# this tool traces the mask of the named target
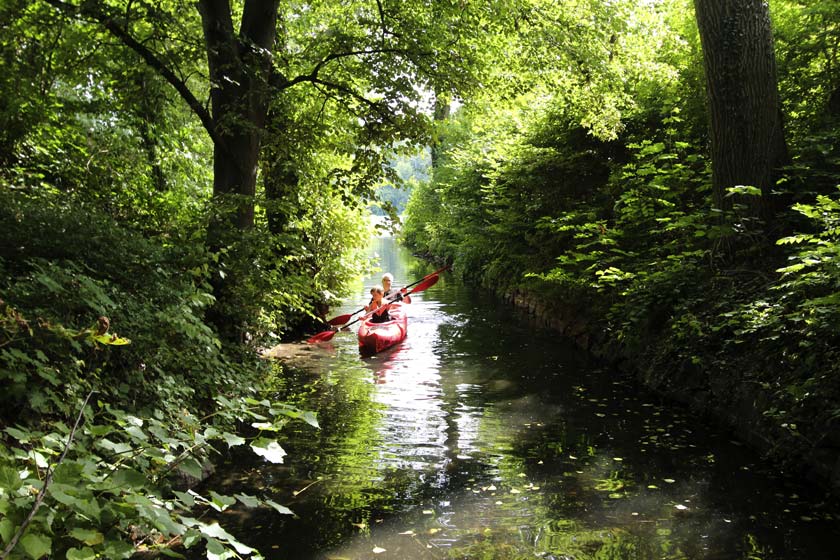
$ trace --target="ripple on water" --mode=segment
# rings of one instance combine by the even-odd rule
[[[218,473],[214,489],[260,494],[291,507],[297,518],[250,510],[239,534],[243,540],[268,552],[268,558],[480,558],[671,559],[684,558],[773,560],[790,558],[833,559],[834,536],[840,534],[835,503],[764,466],[759,458],[676,406],[666,406],[559,340],[555,334],[536,329],[513,310],[444,279],[415,298],[409,309],[409,338],[395,348],[368,358],[359,357],[354,332],[339,332],[329,344],[295,349],[311,372],[286,381],[283,395],[302,407],[319,410],[320,431],[291,423],[282,443],[289,453],[286,465],[267,465],[244,457]],[[422,276],[428,270],[380,239],[377,249],[399,281]],[[365,299],[369,278],[356,299],[335,314],[355,311]]]

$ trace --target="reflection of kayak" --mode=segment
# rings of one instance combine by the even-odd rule
[[[377,353],[398,343],[406,337],[407,329],[407,318],[401,303],[393,303],[388,310],[391,320],[383,323],[372,323],[371,317],[363,321],[358,330],[358,335],[360,351],[367,354]]]

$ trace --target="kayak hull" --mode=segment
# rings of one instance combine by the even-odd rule
[[[407,317],[401,304],[395,303],[388,309],[391,320],[383,323],[374,323],[369,319],[362,321],[358,331],[358,336],[360,352],[367,354],[375,354],[393,346],[405,339],[407,332]]]

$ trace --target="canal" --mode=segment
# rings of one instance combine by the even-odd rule
[[[779,471],[722,430],[674,404],[661,401],[551,332],[534,326],[525,315],[485,293],[465,287],[446,277],[414,298],[408,309],[408,338],[398,346],[374,357],[360,357],[354,331],[339,332],[330,342],[293,348],[290,370],[278,384],[277,397],[318,413],[320,429],[293,422],[280,436],[288,455],[284,464],[269,464],[249,455],[232,455],[207,483],[216,490],[261,495],[291,508],[294,517],[262,509],[228,511],[227,525],[245,543],[259,548],[268,558],[289,559],[536,559],[836,559],[837,505],[817,489]],[[420,278],[435,268],[410,256],[390,238],[377,238],[370,251],[381,257],[381,269],[394,273],[397,287]],[[367,291],[382,275],[360,281],[356,295],[332,315],[356,311],[367,301]]]

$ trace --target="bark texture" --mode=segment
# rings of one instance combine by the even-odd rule
[[[270,96],[271,53],[273,49],[276,31],[278,0],[268,1],[246,0],[239,32],[234,32],[229,0],[201,0],[199,4],[208,56],[208,67],[212,84],[211,103],[213,126],[217,139],[214,143],[214,196],[224,204],[231,203],[237,207],[232,219],[236,230],[248,229],[254,225],[254,200],[259,154]],[[219,224],[220,232],[229,230],[229,224]],[[215,236],[211,225],[211,246]]]
[[[696,15],[703,50],[709,109],[713,183],[718,207],[731,206],[730,198],[725,198],[726,188],[738,185],[755,186],[763,191],[762,201],[757,203],[758,214],[765,215],[771,210],[769,193],[775,181],[774,171],[789,160],[782,125],[773,39],[768,5],[762,0],[695,0]]]

